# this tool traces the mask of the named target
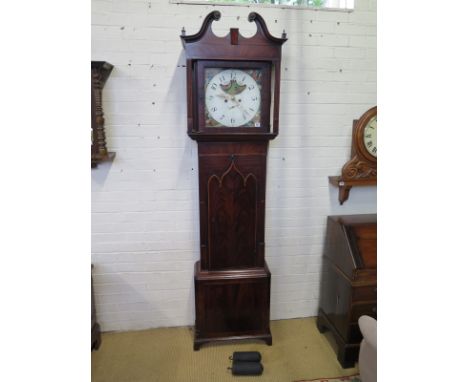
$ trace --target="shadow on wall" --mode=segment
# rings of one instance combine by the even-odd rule
[[[266,215],[267,235],[266,240],[267,248],[266,259],[272,263],[272,318],[301,317],[313,315],[317,304],[316,292],[317,282],[313,274],[315,264],[309,260],[316,245],[313,238],[313,228],[316,218],[311,211],[315,208],[313,194],[315,185],[310,170],[308,151],[303,149],[304,140],[291,133],[300,125],[304,130],[309,128],[310,123],[305,113],[299,113],[292,123],[290,117],[292,103],[289,94],[306,94],[310,85],[306,81],[290,82],[290,74],[297,62],[291,53],[293,49],[291,44],[298,44],[297,35],[288,33],[293,27],[293,21],[287,18],[279,27],[287,32],[290,39],[283,47],[282,68],[281,67],[282,87],[280,102],[280,112],[279,135],[270,145],[267,174],[267,204]],[[302,292],[290,293],[286,301],[284,292],[280,300],[275,302],[275,292],[289,289],[293,285]],[[289,83],[288,88],[284,86],[285,82]]]
[[[377,187],[373,186],[354,187],[350,190],[349,199],[340,205],[338,198],[338,188],[330,184],[329,185],[330,215],[368,214],[372,214],[377,212]]]
[[[175,322],[171,325],[171,319],[175,316],[174,312],[179,311],[179,316],[184,317],[194,310],[193,297],[187,301],[181,300],[180,293],[176,290],[170,290],[164,289],[170,281],[170,274],[163,272],[149,275],[150,279],[142,281],[142,274],[138,272],[127,272],[115,273],[114,263],[101,263],[93,269],[93,277],[97,316],[97,320],[101,327],[102,331],[114,331],[139,330],[160,327],[180,325],[180,323]],[[183,312],[181,312],[184,303]]]
[[[107,177],[108,177],[113,162],[101,162],[103,163],[99,163],[98,167],[96,169],[92,169],[91,172],[92,185],[93,187],[97,186],[102,187],[105,185]],[[117,160],[117,155],[114,160],[114,161]]]
[[[192,215],[191,218],[192,223],[190,232],[192,236],[190,239],[194,244],[192,255],[192,261],[193,265],[200,257],[199,250],[200,246],[199,233],[199,216],[198,171],[198,157],[197,144],[187,134],[187,105],[186,100],[187,94],[186,73],[186,56],[180,43],[180,53],[177,61],[177,65],[174,71],[169,88],[173,98],[180,100],[179,105],[180,109],[173,112],[177,115],[175,125],[172,134],[176,134],[176,138],[185,137],[183,154],[184,160],[180,162],[180,166],[178,170],[180,177],[186,176],[190,176],[190,184],[191,196],[190,203],[193,207],[190,210]],[[190,291],[186,305],[186,316],[189,317],[191,322],[195,322],[195,298],[194,283],[190,281]],[[174,91],[176,94],[174,98]]]

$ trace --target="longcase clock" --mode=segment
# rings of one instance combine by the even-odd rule
[[[281,62],[281,48],[286,39],[284,31],[281,38],[274,37],[270,34],[262,17],[255,12],[249,13],[248,20],[257,24],[257,32],[252,38],[245,38],[234,28],[224,37],[218,37],[212,32],[211,23],[220,19],[220,12],[214,11],[207,15],[198,33],[188,36],[183,28],[181,37],[187,60],[187,101],[188,135],[198,143],[200,232],[200,260],[195,265],[195,300],[196,312],[194,349],[198,350],[203,343],[236,339],[260,339],[272,344],[269,322],[271,275],[264,257],[266,161],[269,141],[278,135],[278,126]]]

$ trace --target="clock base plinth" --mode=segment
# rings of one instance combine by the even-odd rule
[[[272,345],[272,338],[269,326],[269,311],[271,274],[266,264],[263,268],[257,268],[211,271],[201,270],[199,261],[195,265],[195,289],[196,311],[194,350],[199,350],[201,345],[210,342],[241,340],[264,340],[268,345]]]
[[[272,346],[272,336],[269,328],[267,333],[253,334],[247,334],[243,335],[241,334],[233,336],[219,337],[203,337],[195,335],[193,350],[198,352],[203,344],[217,342],[227,342],[247,340],[255,340],[264,341],[268,346]]]

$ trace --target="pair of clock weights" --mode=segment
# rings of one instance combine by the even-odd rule
[[[261,375],[263,372],[263,366],[261,362],[261,354],[257,351],[244,351],[242,352],[234,352],[230,359],[232,362],[232,367],[229,367],[233,375]]]
[[[264,20],[258,13],[253,12],[248,15],[249,22],[255,22],[257,29],[256,34],[249,38],[242,37],[237,28],[231,28],[227,36],[219,37],[212,32],[212,22],[220,20],[221,12],[213,11],[207,15],[197,34],[187,35],[183,28],[181,38],[186,57],[187,83],[187,134],[197,142],[199,173],[200,259],[195,264],[194,271],[195,293],[195,323],[194,350],[198,350],[202,344],[214,341],[246,339],[260,339],[271,345],[272,339],[269,324],[271,274],[265,260],[265,208],[266,164],[269,141],[277,137],[279,129],[279,113],[282,47],[287,40],[285,31],[280,38],[271,35]]]

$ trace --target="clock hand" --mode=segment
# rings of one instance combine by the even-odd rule
[[[229,97],[225,94],[216,94],[217,97],[224,99],[225,104],[226,103],[229,102]]]
[[[236,105],[234,106],[238,106],[244,113],[245,111],[245,110],[243,106],[243,104],[242,106],[239,99],[239,101],[234,98],[236,97],[232,97],[231,99]]]
[[[248,118],[249,116],[248,112],[245,109],[243,105],[241,105],[240,100],[236,100],[235,97],[232,97],[231,100],[237,104],[229,108],[231,109],[235,107],[239,107],[239,108],[244,116],[244,118]]]

